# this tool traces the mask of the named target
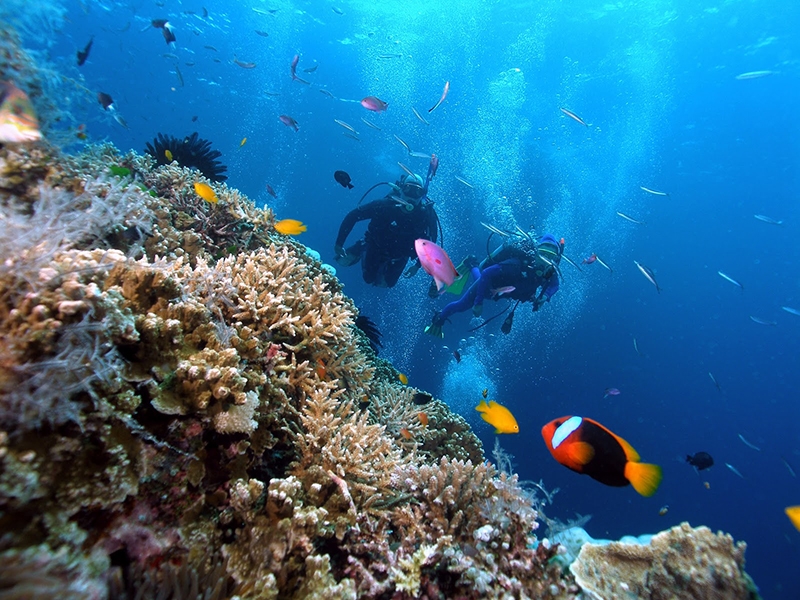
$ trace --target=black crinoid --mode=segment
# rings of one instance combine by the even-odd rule
[[[145,151],[156,159],[158,165],[168,164],[174,159],[181,166],[198,169],[205,177],[213,181],[222,182],[228,178],[224,175],[228,168],[217,160],[222,155],[219,151],[211,149],[211,142],[205,139],[199,138],[198,132],[194,132],[190,135],[181,139],[159,133],[152,143],[147,143]],[[166,153],[167,149],[171,154],[171,160]]]

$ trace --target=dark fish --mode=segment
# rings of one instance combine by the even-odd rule
[[[369,407],[370,401],[369,399],[365,397],[365,398],[358,403],[358,408],[361,410],[365,410]]]
[[[192,116],[191,120],[192,122],[196,122],[198,120],[198,116],[197,115],[193,115],[195,116]]]
[[[205,45],[204,48],[207,49],[217,52],[218,50],[213,46],[209,45]]]
[[[99,102],[103,108],[107,110],[113,106],[113,101],[112,97],[108,94],[102,92],[98,92],[97,97]]]
[[[306,68],[302,70],[306,73],[312,73],[316,71],[319,65],[317,64],[312,67]]]
[[[428,403],[432,400],[432,396],[429,394],[421,392],[416,392],[412,397],[412,402],[416,405],[423,405]]]
[[[351,178],[349,174],[344,171],[338,170],[334,172],[334,179],[341,185],[346,188],[351,189],[354,187],[351,183]]]
[[[334,12],[339,15],[344,15],[344,13],[340,8],[333,6],[335,7],[332,7],[333,12]]]
[[[457,350],[453,350],[453,356],[458,364],[459,363],[461,362],[461,355],[459,351]]]
[[[77,65],[82,66],[86,61],[89,55],[93,42],[93,35],[92,37],[83,50],[77,50]]]
[[[696,453],[693,455],[687,455],[685,461],[700,471],[710,468],[714,464],[714,460],[710,454],[701,451]]]
[[[277,198],[277,194],[276,193],[270,184],[266,184],[266,189],[267,191],[272,197]]]
[[[150,22],[154,28],[160,28],[167,44],[173,43],[177,40],[173,32],[173,28],[167,19],[155,19]]]
[[[377,355],[382,344],[381,339],[382,335],[376,324],[368,317],[361,315],[355,319],[355,325],[366,335],[370,343],[372,349]]]
[[[269,36],[268,32],[259,30],[255,30],[255,33],[260,36],[264,37],[268,37]]]
[[[209,14],[208,10],[204,7],[202,7],[203,13],[203,18],[207,18],[209,15]]]
[[[233,61],[234,63],[242,68],[247,69],[252,69],[256,67],[256,63],[252,62],[246,62],[240,61],[234,57]]]

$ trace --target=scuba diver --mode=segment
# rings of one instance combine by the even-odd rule
[[[438,158],[433,154],[429,167],[427,177],[424,183],[421,176],[409,172],[394,184],[385,182],[379,183],[367,190],[361,200],[373,189],[379,185],[387,185],[392,189],[387,196],[355,208],[345,217],[340,227],[335,243],[336,260],[340,265],[350,266],[361,260],[363,278],[366,283],[378,287],[394,287],[410,258],[416,258],[415,240],[421,238],[435,242],[441,227],[433,203],[427,196],[428,186],[438,167]],[[363,220],[370,220],[364,237],[345,249],[344,244],[356,223]],[[416,273],[420,266],[418,258],[405,274],[410,277]]]
[[[559,264],[563,255],[564,239],[559,242],[552,234],[544,234],[537,244],[529,234],[520,230],[516,233],[511,233],[487,226],[494,233],[504,236],[504,242],[478,266],[475,259],[467,260],[462,264],[469,266],[474,282],[459,299],[450,303],[434,316],[432,322],[425,329],[425,333],[444,338],[443,325],[454,314],[472,309],[474,316],[480,316],[485,298],[497,300],[508,298],[516,302],[500,328],[503,333],[508,334],[512,327],[514,313],[520,302],[531,302],[535,313],[559,290]]]

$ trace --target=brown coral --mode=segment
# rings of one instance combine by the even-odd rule
[[[604,545],[585,543],[570,569],[580,587],[593,598],[604,600],[635,598],[687,600],[750,600],[758,597],[751,580],[744,571],[744,554],[746,546],[743,542],[734,543],[730,535],[721,533],[714,534],[706,527],[693,528],[686,522],[655,535],[648,545],[614,542]]]

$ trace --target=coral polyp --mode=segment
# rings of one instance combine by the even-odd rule
[[[159,133],[152,143],[146,143],[146,152],[155,158],[158,165],[170,164],[173,160],[182,166],[197,169],[207,178],[216,182],[222,182],[228,178],[225,174],[227,167],[217,160],[222,154],[217,150],[213,150],[210,141],[199,137],[198,131],[183,138],[179,138]]]

